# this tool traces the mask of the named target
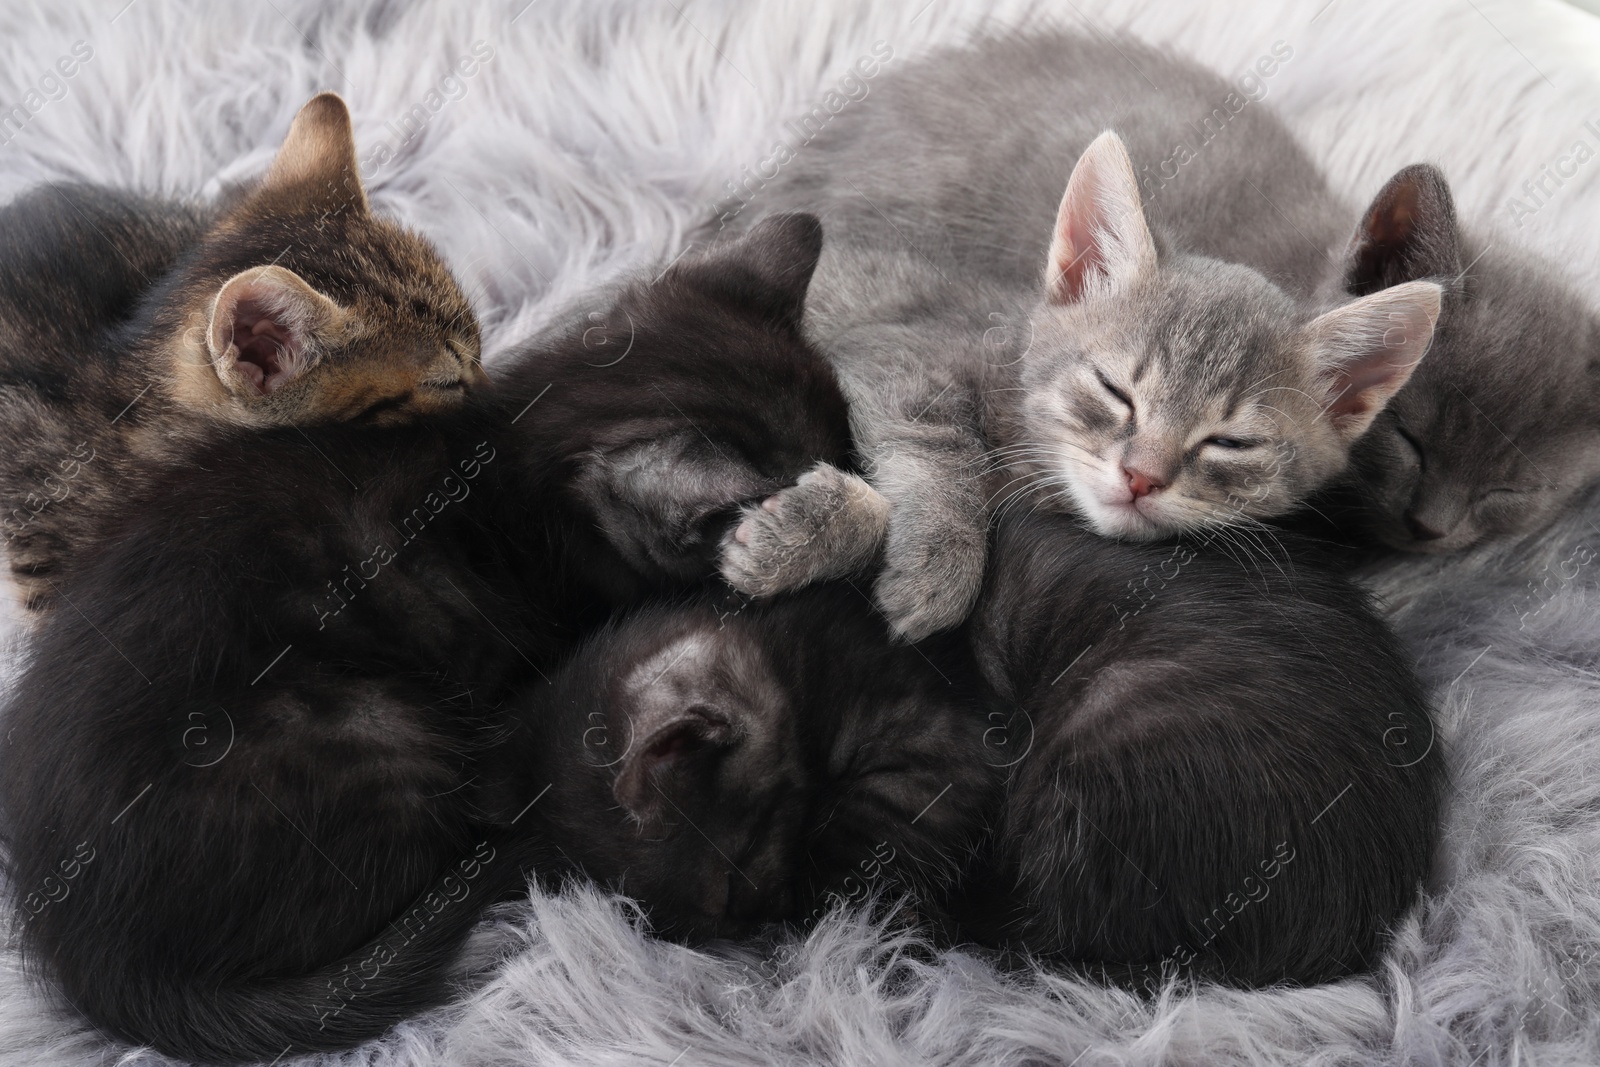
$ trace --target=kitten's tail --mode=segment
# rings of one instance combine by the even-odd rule
[[[527,872],[536,869],[543,875],[554,870],[547,847],[525,836],[484,842],[392,921],[384,933],[345,957],[308,974],[259,980],[239,985],[200,985],[178,981],[138,982],[138,990],[122,987],[117,1019],[93,1012],[109,1030],[184,1060],[210,1064],[264,1063],[302,1053],[344,1050],[381,1034],[406,1017],[442,1002],[448,995],[451,970],[459,949],[487,906],[526,889]]]

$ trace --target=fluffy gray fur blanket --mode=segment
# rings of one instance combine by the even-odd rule
[[[43,178],[79,177],[172,192],[197,192],[263,168],[303,100],[328,87],[350,100],[374,202],[431,234],[475,293],[493,351],[526,336],[598,283],[677,255],[687,232],[782,135],[785,121],[810,111],[876,41],[888,42],[897,63],[988,20],[1005,26],[1035,18],[1132,30],[1236,75],[1279,40],[1294,50],[1267,90],[1348,195],[1364,201],[1390,171],[1419,158],[1440,161],[1455,183],[1463,215],[1500,230],[1499,242],[1560,256],[1580,284],[1600,282],[1600,182],[1583,172],[1526,212],[1509,203],[1543,166],[1585,139],[1600,78],[1600,21],[1551,0],[1296,0],[1292,3],[1076,0],[1037,5],[1003,0],[797,0],[748,6],[705,0],[503,0],[410,7],[386,0],[274,0],[235,7],[190,0],[12,0],[0,7],[0,112],[22,104],[25,118],[0,125],[0,200]],[[1532,545],[1441,563],[1405,559],[1372,576],[1436,691],[1454,787],[1436,880],[1374,975],[1322,988],[1255,992],[1174,988],[1154,1003],[1046,974],[1002,975],[972,954],[930,955],[851,914],[837,914],[771,959],[690,950],[650,939],[626,903],[582,887],[505,907],[479,931],[457,1001],[327,1065],[700,1064],[1600,1064],[1600,526],[1600,498]],[[0,955],[0,1067],[165,1063],[149,1052],[112,1046],[26,982],[9,952]]]

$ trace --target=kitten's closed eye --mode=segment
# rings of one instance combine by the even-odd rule
[[[1522,486],[1502,486],[1481,490],[1473,495],[1471,502],[1474,506],[1485,505],[1492,507],[1510,506],[1517,503],[1519,499],[1548,491],[1558,487],[1542,484]]]
[[[1258,440],[1235,437],[1215,436],[1204,440],[1201,444],[1228,450],[1244,450],[1258,447],[1263,443]]]
[[[1396,423],[1395,428],[1395,434],[1412,450],[1420,466],[1423,460],[1424,453],[1421,444],[1415,435],[1403,425]]]
[[[1131,412],[1134,408],[1133,402],[1129,394],[1111,383],[1102,372],[1096,370],[1096,376],[1099,382],[1108,393]]]
[[[414,398],[413,394],[409,392],[404,394],[380,398],[372,402],[349,419],[353,422],[358,423],[385,424],[390,421],[397,421],[404,418]]]

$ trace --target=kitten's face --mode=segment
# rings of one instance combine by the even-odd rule
[[[1014,441],[1022,491],[1049,494],[1074,508],[1102,535],[1139,539],[1281,514],[1344,465],[1344,445],[1325,418],[1315,358],[1293,323],[1294,310],[1288,299],[1252,271],[1207,262],[1190,271],[1163,270],[1148,283],[1108,301],[1044,308],[1035,318],[1035,342],[1021,369],[1022,403]]]
[[[764,924],[790,917],[794,907],[794,875],[801,851],[808,783],[786,695],[759,644],[736,625],[725,626],[710,609],[640,614],[594,640],[563,669],[528,720],[544,731],[545,752],[530,781],[547,774],[553,788],[538,807],[557,843],[590,877],[641,902],[658,933],[684,940],[747,936]]]
[[[267,177],[207,234],[175,291],[177,327],[170,348],[173,394],[182,404],[247,427],[359,421],[392,426],[461,407],[469,390],[487,383],[479,358],[478,326],[469,304],[435,250],[420,236],[370,213],[359,178],[348,112],[339,98],[325,93],[303,107]]]
[[[1600,320],[1540,265],[1490,253],[1472,269],[1472,277],[1448,295],[1435,350],[1354,453],[1360,509],[1356,517],[1372,536],[1393,548],[1430,553],[1456,552],[1481,542],[1522,536],[1542,530],[1579,491],[1600,478]]]
[[[1077,510],[1102,535],[1141,539],[1253,521],[1286,512],[1344,468],[1349,450],[1426,353],[1439,307],[1440,287],[1419,281],[1347,303],[1302,325],[1298,308],[1261,275],[1246,268],[1191,256],[1159,256],[1145,220],[1132,167],[1119,139],[1107,132],[1086,149],[1069,182],[1052,237],[1042,303],[1032,316],[1032,343],[1020,362],[1017,388],[997,443],[1012,475],[1009,492]]]

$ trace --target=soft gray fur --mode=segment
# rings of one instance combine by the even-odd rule
[[[1100,533],[1137,539],[1282,515],[1344,470],[1349,448],[1427,350],[1440,290],[1428,282],[1388,288],[1312,319],[1308,307],[1315,284],[1302,265],[1326,250],[1307,246],[1299,229],[1325,230],[1338,213],[1317,172],[1276,119],[1213,74],[1131,43],[1049,34],[993,39],[892,74],[848,121],[828,128],[761,193],[766,210],[802,208],[823,214],[828,238],[808,302],[807,330],[842,371],[868,482],[887,500],[889,519],[876,601],[899,632],[913,639],[959,622],[976,594],[988,514],[1005,497],[1075,510]],[[827,572],[820,552],[794,553],[787,515],[811,529],[846,519],[816,481],[781,494],[777,510],[755,511],[727,548],[724,574],[749,593],[797,585]],[[1218,131],[1175,180],[1162,182],[1158,169],[1191,116],[1212,116]],[[1294,214],[1262,225],[1273,203],[1289,204]]]

